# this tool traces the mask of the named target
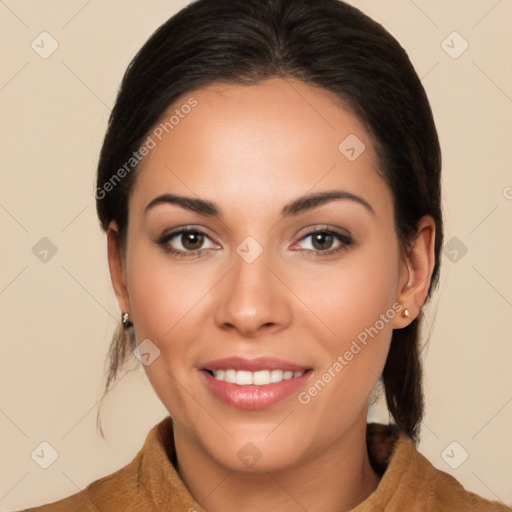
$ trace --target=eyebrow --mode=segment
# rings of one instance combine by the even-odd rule
[[[329,190],[316,193],[307,194],[296,199],[285,205],[281,211],[281,217],[295,216],[334,200],[349,200],[357,203],[363,206],[373,215],[375,215],[375,211],[369,203],[361,197],[346,191],[340,190]],[[144,214],[153,207],[160,204],[175,204],[183,208],[197,213],[203,215],[221,218],[221,209],[212,201],[167,193],[156,197],[148,203],[144,210]]]

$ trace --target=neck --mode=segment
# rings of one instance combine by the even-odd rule
[[[238,472],[220,465],[178,428],[174,431],[174,436],[179,468],[178,472],[194,499],[208,512],[232,512],[242,510],[246,512],[259,512],[266,509],[276,512],[282,511],[291,512],[348,512],[362,502],[377,488],[380,478],[371,467],[366,447],[366,415],[363,424],[360,420],[349,431],[314,456],[291,467],[273,471]]]

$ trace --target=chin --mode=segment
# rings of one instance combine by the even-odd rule
[[[227,450],[218,454],[217,462],[232,471],[247,473],[260,473],[272,471],[273,472],[287,469],[300,462],[300,457],[296,450],[292,451],[268,447],[261,447],[251,441],[246,441],[241,447],[233,446],[233,453],[237,453],[234,458]]]
[[[289,429],[284,429],[279,433],[279,427],[277,423],[270,429],[267,424],[263,427],[254,425],[250,427],[246,425],[237,432],[233,425],[226,428],[234,437],[223,436],[223,442],[219,444],[219,437],[214,437],[203,440],[204,448],[216,462],[231,471],[244,472],[262,472],[283,470],[298,464],[304,456],[307,446],[304,437],[298,432],[290,432]]]

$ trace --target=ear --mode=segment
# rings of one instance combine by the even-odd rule
[[[427,296],[435,263],[435,234],[436,228],[434,219],[429,215],[425,215],[419,221],[417,227],[417,234],[409,248],[406,256],[401,263],[399,287],[399,293],[397,300],[402,306],[402,311],[407,308],[409,312],[409,317],[403,317],[402,314],[395,316],[393,323],[394,328],[399,329],[407,326],[417,317],[424,302]]]
[[[119,243],[119,230],[116,222],[112,221],[109,225],[107,231],[107,243],[108,261],[112,284],[121,311],[130,313],[129,297],[126,282],[126,277],[124,260]]]

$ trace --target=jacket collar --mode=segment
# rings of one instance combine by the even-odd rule
[[[176,458],[171,417],[168,416],[151,429],[140,452],[140,483],[154,503],[157,510],[181,510],[193,512],[204,512],[200,505],[194,500],[176,470]],[[382,477],[379,486],[367,499],[356,507],[352,512],[361,512],[369,510],[380,510],[383,505],[392,501],[394,495],[400,487],[409,485],[407,478],[408,471],[402,471],[407,466],[414,474],[420,465],[416,455],[422,457],[417,451],[414,442],[396,427],[374,423],[368,423],[366,436],[370,462],[377,473]]]

